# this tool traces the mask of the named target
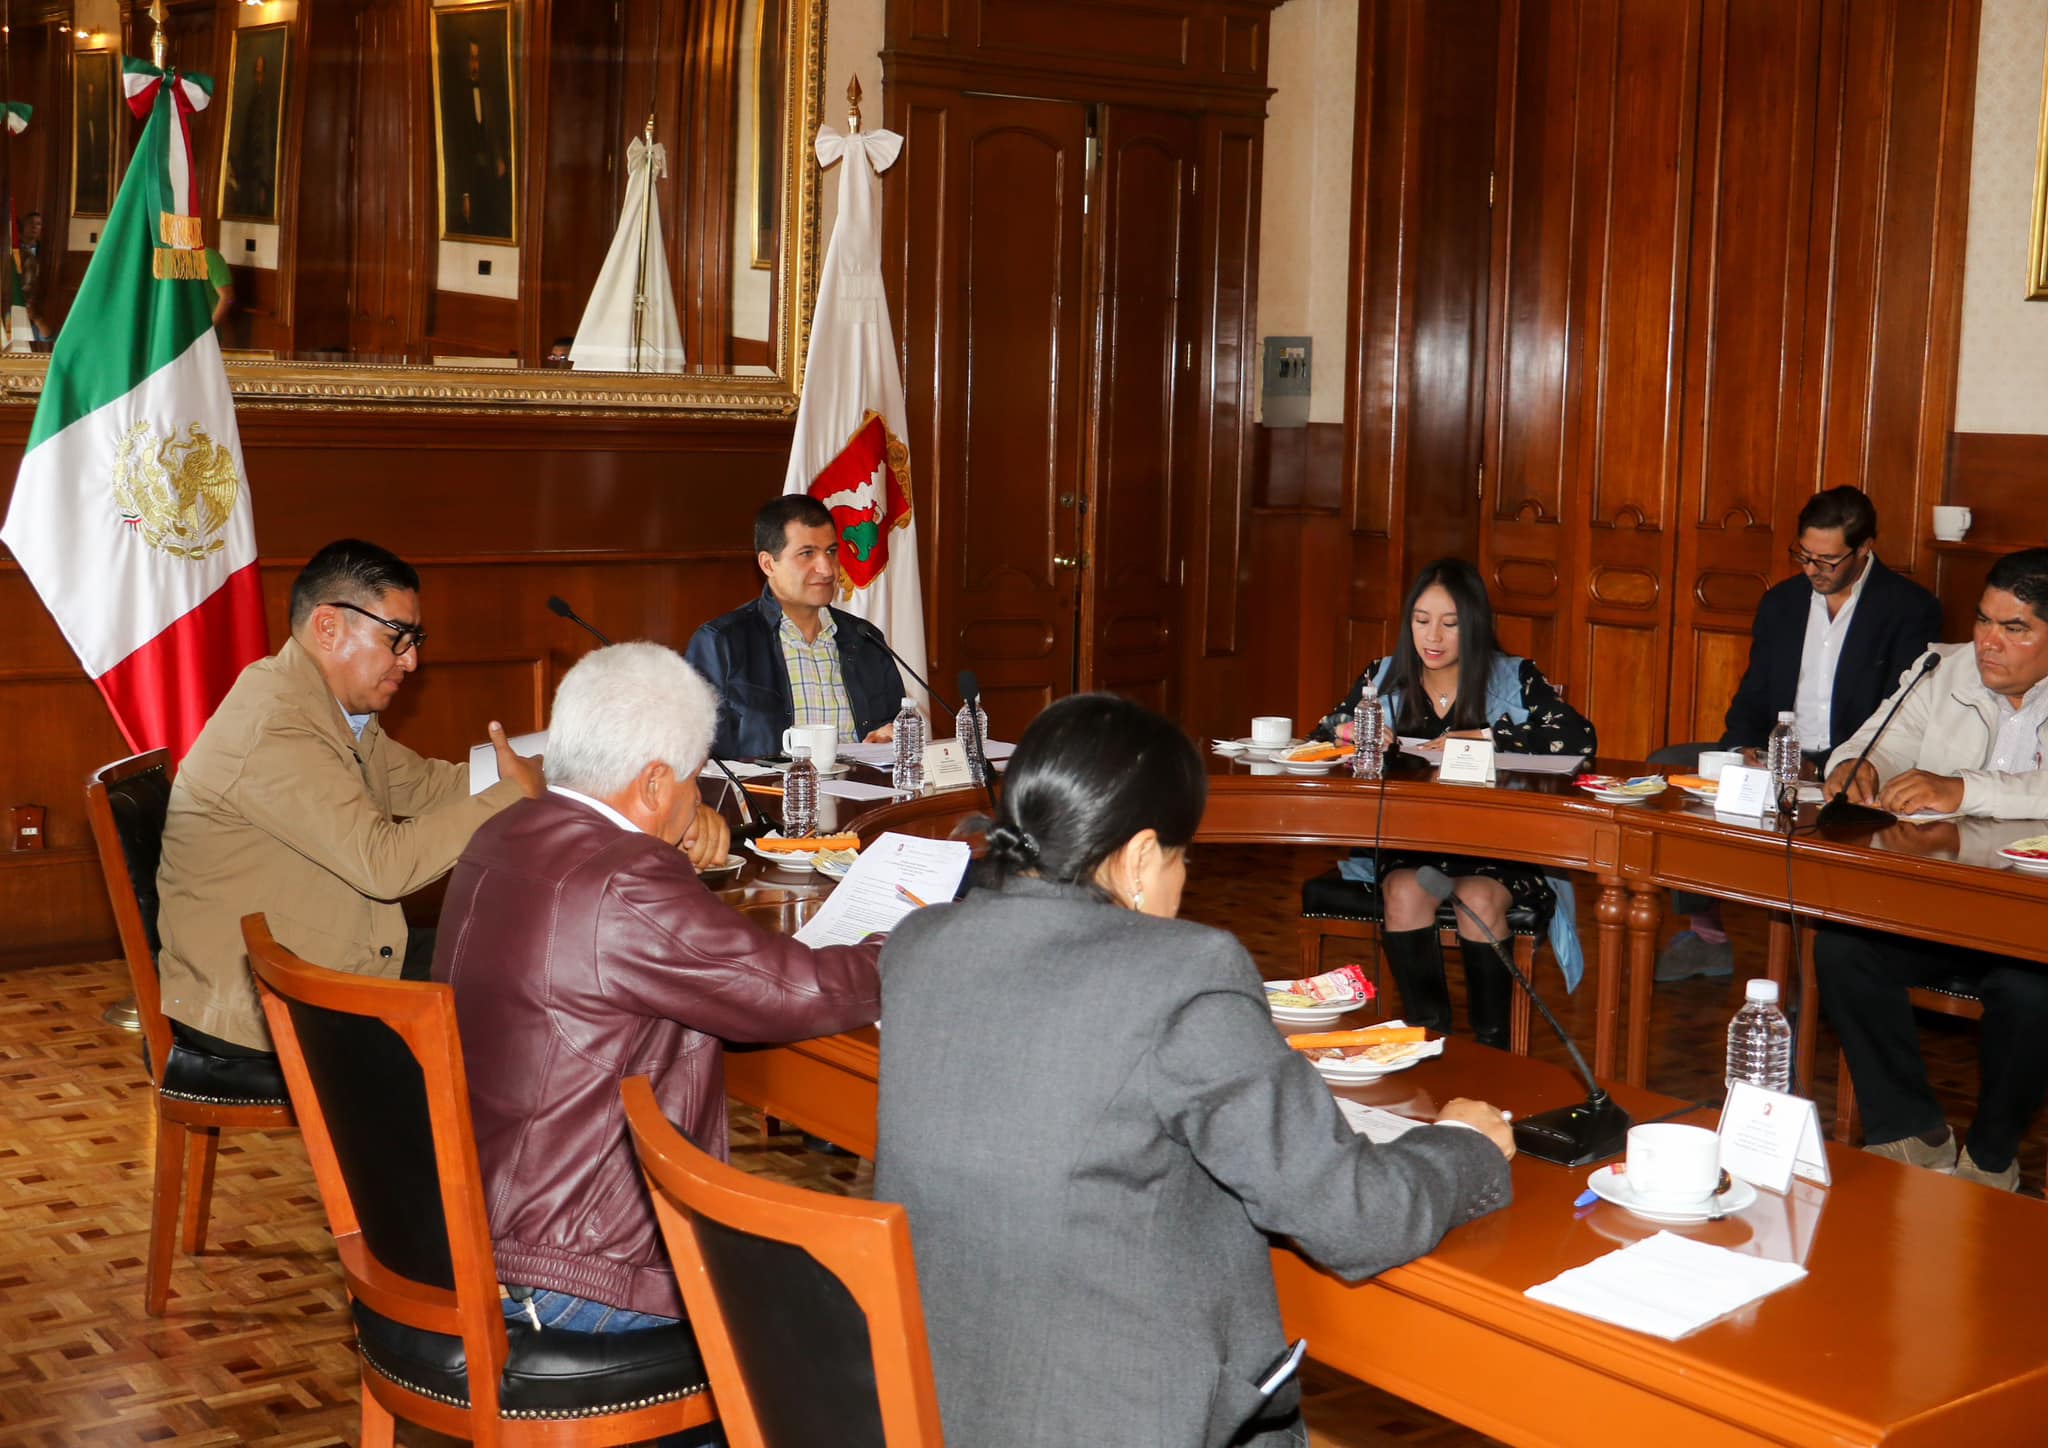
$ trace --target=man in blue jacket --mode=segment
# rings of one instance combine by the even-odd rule
[[[1725,716],[1724,749],[1762,749],[1782,711],[1793,711],[1802,752],[1817,762],[1857,730],[1894,688],[1901,674],[1942,636],[1940,605],[1926,589],[1887,568],[1874,554],[1877,514],[1867,495],[1855,487],[1839,486],[1813,494],[1798,515],[1798,542],[1789,552],[1800,572],[1769,589],[1757,607],[1748,666]],[[1665,947],[1657,965],[1657,980],[1731,974],[1734,960],[1715,900],[1679,895],[1678,911],[1690,915],[1690,927]],[[1699,744],[1657,752],[1651,762],[1696,764]]]
[[[841,743],[889,741],[905,687],[875,625],[829,605],[838,586],[839,537],[828,508],[806,494],[783,494],[759,509],[754,530],[758,564],[766,581],[761,597],[700,627],[689,643],[685,657],[718,693],[720,702],[713,752],[723,758],[773,756],[781,752],[783,731],[796,723],[836,725]]]

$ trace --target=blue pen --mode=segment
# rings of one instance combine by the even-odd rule
[[[1576,1210],[1591,1205],[1599,1199],[1598,1193],[1589,1188],[1581,1193],[1574,1201],[1573,1205]]]

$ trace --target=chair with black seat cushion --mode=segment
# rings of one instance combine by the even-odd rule
[[[196,1255],[205,1245],[220,1128],[286,1129],[295,1124],[276,1057],[229,1058],[208,1054],[176,1041],[162,1006],[157,964],[159,950],[157,874],[170,790],[169,752],[159,749],[109,764],[91,775],[86,788],[87,811],[134,994],[158,1123],[145,1304],[148,1314],[162,1316],[167,1302],[173,1246],[183,1216],[183,1250]]]
[[[1299,930],[1303,977],[1320,973],[1324,940],[1345,939],[1376,945],[1384,914],[1379,890],[1374,884],[1345,878],[1336,868],[1303,882],[1302,893],[1303,918]],[[1525,976],[1533,979],[1536,938],[1547,924],[1535,909],[1519,904],[1511,906],[1508,917],[1512,958]],[[1510,1006],[1510,1047],[1515,1054],[1528,1054],[1532,1008],[1526,994],[1514,987]],[[1458,919],[1454,905],[1447,901],[1439,909],[1436,922],[1442,944],[1449,948],[1456,942]],[[1376,947],[1369,958],[1375,985],[1380,983],[1379,958]]]
[[[1982,1000],[1965,979],[1938,980],[1928,985],[1910,987],[1908,1000],[1915,1008],[1962,1019],[1982,1021],[1984,1011]],[[1837,1050],[1837,1107],[1833,1135],[1838,1142],[1854,1143],[1860,1131],[1860,1120],[1854,1086],[1846,1053]]]
[[[940,1448],[942,1433],[907,1216],[901,1205],[829,1196],[743,1173],[701,1151],[665,1119],[644,1076],[622,1083],[627,1121],[720,1406],[721,1424],[732,1448]]]
[[[338,1249],[362,1359],[361,1442],[369,1448],[392,1445],[396,1418],[484,1445],[616,1444],[637,1442],[706,1425],[715,1417],[697,1344],[688,1324],[635,1332],[575,1333],[506,1322],[501,1307],[452,990],[447,985],[356,976],[308,964],[276,944],[261,914],[242,921],[250,959]]]

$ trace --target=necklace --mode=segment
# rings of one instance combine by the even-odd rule
[[[1440,713],[1447,710],[1451,700],[1451,696],[1446,694],[1438,694],[1437,701]]]

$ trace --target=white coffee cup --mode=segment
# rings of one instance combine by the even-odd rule
[[[1288,743],[1293,737],[1293,720],[1286,716],[1256,716],[1251,721],[1251,739],[1257,745],[1278,745]]]
[[[795,747],[802,746],[809,748],[811,762],[821,771],[831,769],[837,761],[838,731],[833,725],[798,725],[785,729],[782,736],[783,753],[793,755]]]
[[[1936,538],[1942,541],[1959,541],[1963,539],[1972,524],[1972,511],[1968,506],[1940,505],[1933,508],[1933,531]]]
[[[1729,751],[1713,750],[1700,753],[1697,774],[1710,781],[1718,781],[1724,769],[1742,765],[1743,757],[1740,751]]]
[[[1626,1177],[1631,1194],[1645,1207],[1680,1209],[1701,1205],[1712,1195],[1720,1179],[1719,1139],[1716,1133],[1705,1128],[1671,1123],[1657,1123],[1633,1127],[1627,1134]]]

